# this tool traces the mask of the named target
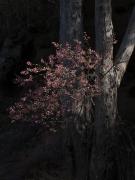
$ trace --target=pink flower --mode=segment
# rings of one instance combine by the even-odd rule
[[[20,74],[23,75],[28,75],[29,73],[27,70],[25,71],[21,71]]]
[[[32,63],[29,61],[28,60],[26,64],[29,66],[32,66]]]
[[[22,97],[21,99],[23,102],[26,101],[27,97]]]
[[[43,63],[45,63],[44,59],[41,59],[41,63],[45,64]]]

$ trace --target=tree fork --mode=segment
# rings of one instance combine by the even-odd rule
[[[116,67],[117,73],[117,83],[118,87],[119,87],[125,72],[130,59],[135,47],[135,5],[133,9],[133,10],[128,26],[122,42],[118,52],[115,59],[115,63],[114,61]]]

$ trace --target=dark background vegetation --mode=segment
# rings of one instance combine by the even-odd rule
[[[27,60],[31,60],[33,62],[39,62],[41,58],[46,57],[52,52],[52,48],[51,41],[58,41],[59,37],[59,0],[49,0],[51,1],[43,0],[1,0],[0,3],[0,180],[56,180],[63,180],[63,172],[65,171],[64,160],[64,155],[62,149],[62,133],[59,131],[55,134],[47,132],[46,128],[30,123],[21,122],[12,124],[8,118],[6,110],[16,99],[20,95],[21,89],[12,83],[16,73],[17,75],[21,69],[23,69]],[[133,53],[131,60],[119,91],[119,104],[120,114],[126,123],[135,125],[135,53]],[[134,0],[112,0],[113,10],[114,32],[118,42],[115,47],[115,52],[118,48],[127,26],[131,11],[134,4]],[[94,40],[95,36],[94,31],[94,0],[84,0],[83,11],[83,25],[84,31],[88,33],[91,37],[91,46],[94,47]]]

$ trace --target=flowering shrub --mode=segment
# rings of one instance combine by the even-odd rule
[[[9,108],[9,115],[12,120],[20,120],[27,121],[31,120],[35,122],[41,122],[47,125],[56,121],[56,122],[67,113],[73,112],[73,106],[78,103],[82,102],[85,97],[93,97],[99,94],[99,89],[98,84],[99,78],[96,74],[96,70],[98,66],[100,59],[96,52],[88,48],[82,48],[82,43],[76,40],[74,46],[72,47],[67,43],[63,46],[54,42],[53,44],[56,49],[56,55],[50,55],[46,61],[42,59],[40,64],[33,64],[28,61],[26,69],[19,74],[21,75],[16,78],[16,83],[25,88],[26,92],[24,96],[17,102],[13,106]]]

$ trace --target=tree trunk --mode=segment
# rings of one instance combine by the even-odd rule
[[[81,40],[82,36],[82,0],[60,0],[60,41],[63,43],[67,42],[72,43],[73,43],[74,40]]]
[[[60,0],[60,41],[61,43],[65,43],[67,42],[71,44],[75,43],[74,42],[74,40],[82,40],[82,0]],[[66,129],[69,142],[69,149],[68,153],[70,156],[72,169],[71,171],[72,177],[68,178],[71,180],[71,179],[76,180],[84,180],[86,179],[87,171],[88,164],[86,163],[87,161],[87,153],[82,141],[81,136],[78,132],[74,123],[73,124],[74,121],[72,117],[71,118],[71,122],[67,117],[66,120],[68,125],[67,125]]]
[[[118,52],[115,59],[115,64],[117,72],[117,83],[119,87],[120,85],[120,84],[124,75],[125,72],[131,56],[134,50],[135,46],[135,7],[134,5],[133,10],[128,26],[124,37]]]
[[[96,99],[95,114],[95,140],[93,148],[92,155],[90,170],[90,176],[92,180],[113,179],[112,174],[112,169],[115,167],[106,167],[110,164],[107,164],[108,160],[108,156],[110,156],[109,151],[109,147],[112,143],[113,135],[116,125],[120,122],[117,122],[117,89],[119,86],[129,61],[134,49],[135,45],[135,8],[133,8],[133,12],[131,16],[127,30],[124,37],[117,55],[113,63],[113,29],[111,13],[111,0],[95,0],[95,20],[96,42],[96,51],[101,55],[102,59],[101,65],[98,73],[101,77],[101,82],[100,86],[101,90],[101,95]]]
[[[116,114],[116,110],[117,108],[115,100],[117,96],[116,95],[116,82],[115,84],[116,79],[115,74],[115,70],[113,66],[113,29],[111,13],[111,0],[96,0],[95,7],[95,13],[96,13],[95,17],[95,21],[96,41],[96,51],[98,52],[102,59],[99,71],[99,75],[101,76],[101,85],[100,83],[101,89],[101,95],[98,99],[98,101],[96,104],[96,110],[97,108],[96,117],[96,123],[98,127],[100,123],[101,123],[107,127],[111,127],[115,124]],[[97,121],[101,121],[99,122],[97,124]],[[96,128],[99,129],[101,128]]]
[[[78,135],[74,126],[70,128],[69,133],[71,135],[72,157],[73,165],[75,171],[75,175],[72,180],[83,180],[87,179],[94,180],[103,180],[101,179],[113,180],[112,173],[113,167],[107,167],[108,158],[109,152],[108,154],[109,147],[112,142],[114,129],[117,123],[117,89],[125,72],[126,68],[135,46],[135,11],[133,8],[133,13],[126,32],[119,50],[114,62],[113,61],[113,30],[112,19],[111,4],[111,0],[95,0],[95,23],[96,45],[96,51],[98,52],[102,59],[98,73],[101,78],[100,84],[101,94],[97,99],[96,97],[95,106],[94,139],[95,140],[90,139],[93,143],[92,149],[88,154],[87,149],[89,148],[83,149],[83,144]],[[60,41],[63,43],[67,42],[72,43],[74,39],[80,39],[82,32],[82,21],[81,12],[82,0],[74,0],[76,1],[68,0],[60,0]],[[89,165],[89,176],[87,176],[87,169]],[[91,154],[92,155],[89,157],[85,155]],[[89,164],[89,158],[90,160],[90,167]]]
[[[106,167],[106,152],[107,144],[105,144],[107,139],[108,132],[112,129],[113,129],[116,123],[117,109],[117,94],[116,75],[115,70],[113,67],[113,29],[111,13],[111,0],[96,0],[95,3],[95,21],[96,43],[96,50],[99,54],[101,56],[102,60],[100,67],[99,72],[98,72],[101,78],[100,87],[101,91],[101,95],[96,99],[95,112],[95,140],[93,148],[92,155],[90,171],[90,175],[92,180],[100,180],[105,179],[106,175],[105,173]]]
[[[116,124],[117,112],[117,87],[115,81],[115,73],[112,69],[101,81],[102,95],[99,96],[96,100],[95,120],[95,136],[92,154],[92,168],[92,172],[90,168],[90,173],[92,173],[92,180],[100,180],[105,179],[106,175],[105,173],[107,164],[106,165],[107,160],[106,157],[108,156],[107,151],[107,150],[111,143],[107,144],[108,140],[109,137],[113,136],[113,131]]]

